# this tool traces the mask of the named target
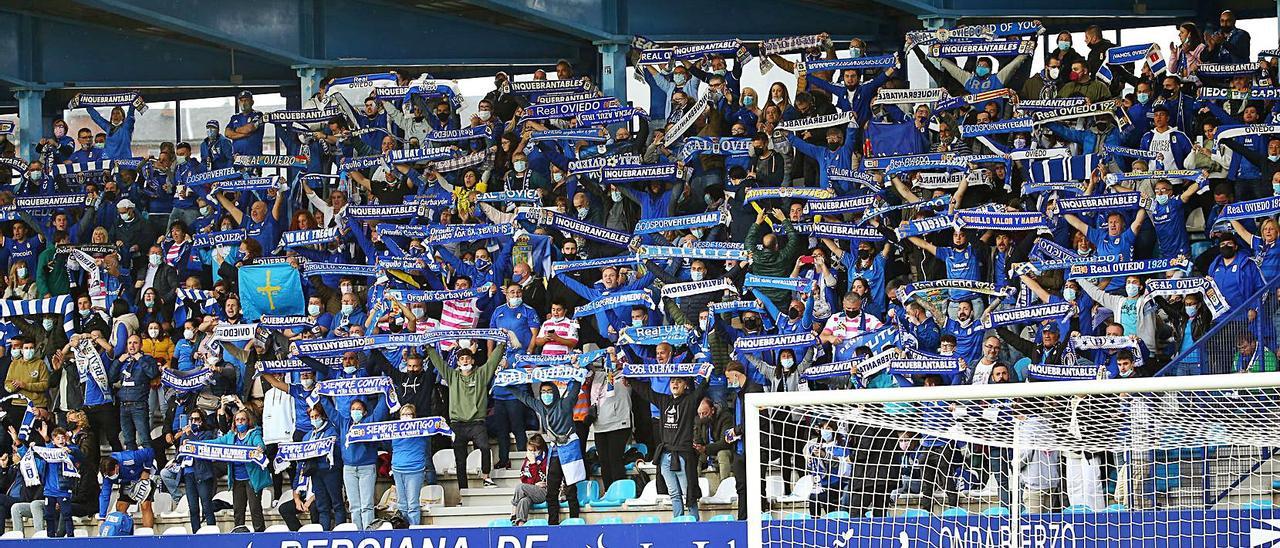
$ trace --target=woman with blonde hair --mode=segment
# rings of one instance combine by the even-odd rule
[[[239,527],[245,525],[245,509],[247,504],[251,514],[254,531],[259,532],[265,530],[265,520],[262,504],[262,491],[272,485],[272,475],[263,467],[251,462],[228,464],[227,477],[232,489],[234,526]],[[232,422],[232,430],[213,441],[215,443],[251,447],[263,452],[262,430],[256,426],[252,415],[243,408],[235,412]]]
[[[25,261],[14,261],[10,266],[6,281],[6,288],[3,294],[3,299],[24,300],[29,300],[37,298],[37,291],[34,273],[30,271]]]

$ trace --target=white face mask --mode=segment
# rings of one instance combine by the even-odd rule
[[[193,340],[195,335],[195,334],[194,330],[190,329],[185,329],[183,332],[183,337],[188,340]]]
[[[483,110],[477,112],[477,117],[482,121],[487,121],[491,118],[492,112]]]
[[[156,339],[154,338],[159,338],[160,333],[160,329],[156,328],[150,328],[152,329],[148,329],[148,333],[151,338]]]
[[[475,365],[471,364],[462,365],[460,363],[459,368],[462,372],[467,373],[471,372],[474,366]]]

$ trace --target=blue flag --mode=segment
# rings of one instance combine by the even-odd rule
[[[239,293],[245,321],[254,321],[264,315],[276,316],[305,314],[305,301],[298,271],[289,264],[266,264],[241,267],[239,271]]]
[[[914,123],[883,123],[873,122],[867,125],[866,138],[869,143],[868,156],[880,157],[885,156],[898,156],[928,153],[929,144],[926,134],[915,127]]]

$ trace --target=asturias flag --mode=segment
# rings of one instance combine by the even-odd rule
[[[246,266],[239,269],[239,293],[244,319],[253,322],[263,315],[299,315],[305,313],[305,305],[299,272],[288,263]]]

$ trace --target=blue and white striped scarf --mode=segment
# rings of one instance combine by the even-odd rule
[[[372,265],[307,262],[303,267],[303,273],[307,276],[342,276],[377,277],[377,267]]]
[[[551,276],[553,277],[561,273],[575,271],[629,265],[633,265],[641,261],[636,255],[621,255],[619,256],[571,261],[556,261],[552,263],[551,270]]]
[[[74,324],[70,316],[75,306],[73,297],[69,295],[60,295],[55,297],[30,300],[0,300],[0,318],[19,316],[44,315],[59,315],[64,317],[63,327],[65,332],[69,334],[74,334]]]
[[[391,412],[395,412],[400,407],[394,383],[390,377],[384,376],[377,377],[364,377],[329,379],[319,381],[309,398],[309,402],[313,400],[318,402],[320,397],[348,397],[379,394],[385,395]]]
[[[196,459],[210,461],[247,464],[252,463],[264,469],[268,464],[268,460],[260,447],[252,446],[247,446],[198,441],[184,441],[179,450],[177,457],[184,464]]]
[[[711,373],[712,363],[697,363],[635,364],[630,363],[624,364],[621,373],[622,377],[637,379],[645,378],[649,379],[660,378],[690,377],[694,376],[706,378]]]
[[[651,309],[655,307],[649,292],[642,289],[615,293],[598,298],[587,304],[577,307],[574,312],[574,318],[581,318],[589,316],[615,308],[636,306],[641,305]]]
[[[244,174],[232,167],[228,167],[195,174],[188,177],[186,183],[189,186],[196,186],[244,178]]]
[[[971,230],[996,230],[1015,231],[1048,229],[1052,226],[1049,220],[1041,212],[989,212],[977,210],[959,210],[954,215],[956,228]]]
[[[828,180],[832,182],[844,182],[859,185],[872,191],[878,193],[884,190],[880,183],[876,181],[873,175],[869,173],[841,167],[834,165],[830,165],[827,169]]]
[[[443,417],[435,416],[391,421],[353,424],[346,434],[346,443],[377,442],[418,437],[427,437],[439,435],[453,437],[454,433]]]
[[[760,187],[747,190],[744,194],[744,204],[748,204],[758,200],[769,199],[802,199],[806,200],[821,199],[830,199],[835,197],[834,191],[826,188],[802,187]]]
[[[773,335],[743,336],[736,339],[733,349],[734,353],[739,355],[749,353],[755,353],[778,350],[789,348],[805,348],[819,344],[817,337],[811,330],[797,333],[781,334]]]
[[[814,282],[811,278],[793,278],[765,276],[748,273],[744,279],[743,288],[761,288],[776,289],[801,293],[807,293],[812,291]]]
[[[682,216],[640,220],[635,226],[634,233],[639,234],[647,234],[666,231],[683,230],[700,227],[706,227],[727,224],[728,219],[723,209],[709,212]]]
[[[641,245],[638,250],[636,255],[639,259],[670,258],[712,260],[745,260],[750,256],[745,250],[704,247],[683,247],[648,245]]]
[[[491,139],[493,134],[493,126],[487,125],[476,126],[452,130],[436,130],[431,132],[426,135],[426,140],[432,142],[451,142],[466,141],[479,138]]]
[[[589,78],[584,77],[580,79],[562,80],[542,80],[512,81],[508,79],[503,85],[501,91],[505,93],[525,95],[531,95],[551,93],[574,92],[588,92],[595,89]]]
[[[634,166],[628,166],[606,167],[602,168],[602,182],[619,184],[636,182],[661,181],[673,181],[679,179],[682,175],[678,165],[674,163],[666,164],[646,164]]]
[[[439,302],[477,298],[487,293],[491,284],[486,284],[479,288],[448,290],[423,290],[389,289],[385,291],[384,296],[389,299],[394,299],[404,303],[414,303]]]
[[[585,222],[575,218],[547,210],[536,210],[522,213],[522,217],[540,225],[548,225],[554,228],[590,239],[622,247],[629,247],[636,237],[630,234]]]
[[[164,385],[180,393],[186,393],[200,390],[209,384],[213,376],[213,370],[205,368],[201,369],[189,374],[185,372],[180,372],[174,369],[168,368],[161,368],[161,380]]]
[[[273,469],[278,473],[288,468],[292,462],[322,457],[327,457],[328,462],[332,465],[332,453],[337,439],[335,435],[313,440],[294,442],[283,442],[279,444],[273,463]]]
[[[1186,257],[1179,256],[1171,259],[1153,259],[1113,263],[1083,264],[1074,265],[1070,268],[1067,279],[1085,279],[1137,276],[1175,271],[1180,271],[1186,274],[1190,272],[1191,264]]]
[[[546,382],[568,382],[573,381],[581,383],[585,381],[589,371],[580,367],[564,365],[524,368],[510,368],[501,370],[496,373],[493,382],[493,386],[514,386]]]
[[[280,246],[286,248],[302,247],[306,246],[323,245],[334,242],[339,236],[339,229],[335,227],[334,228],[306,230],[287,231],[282,234]]]

